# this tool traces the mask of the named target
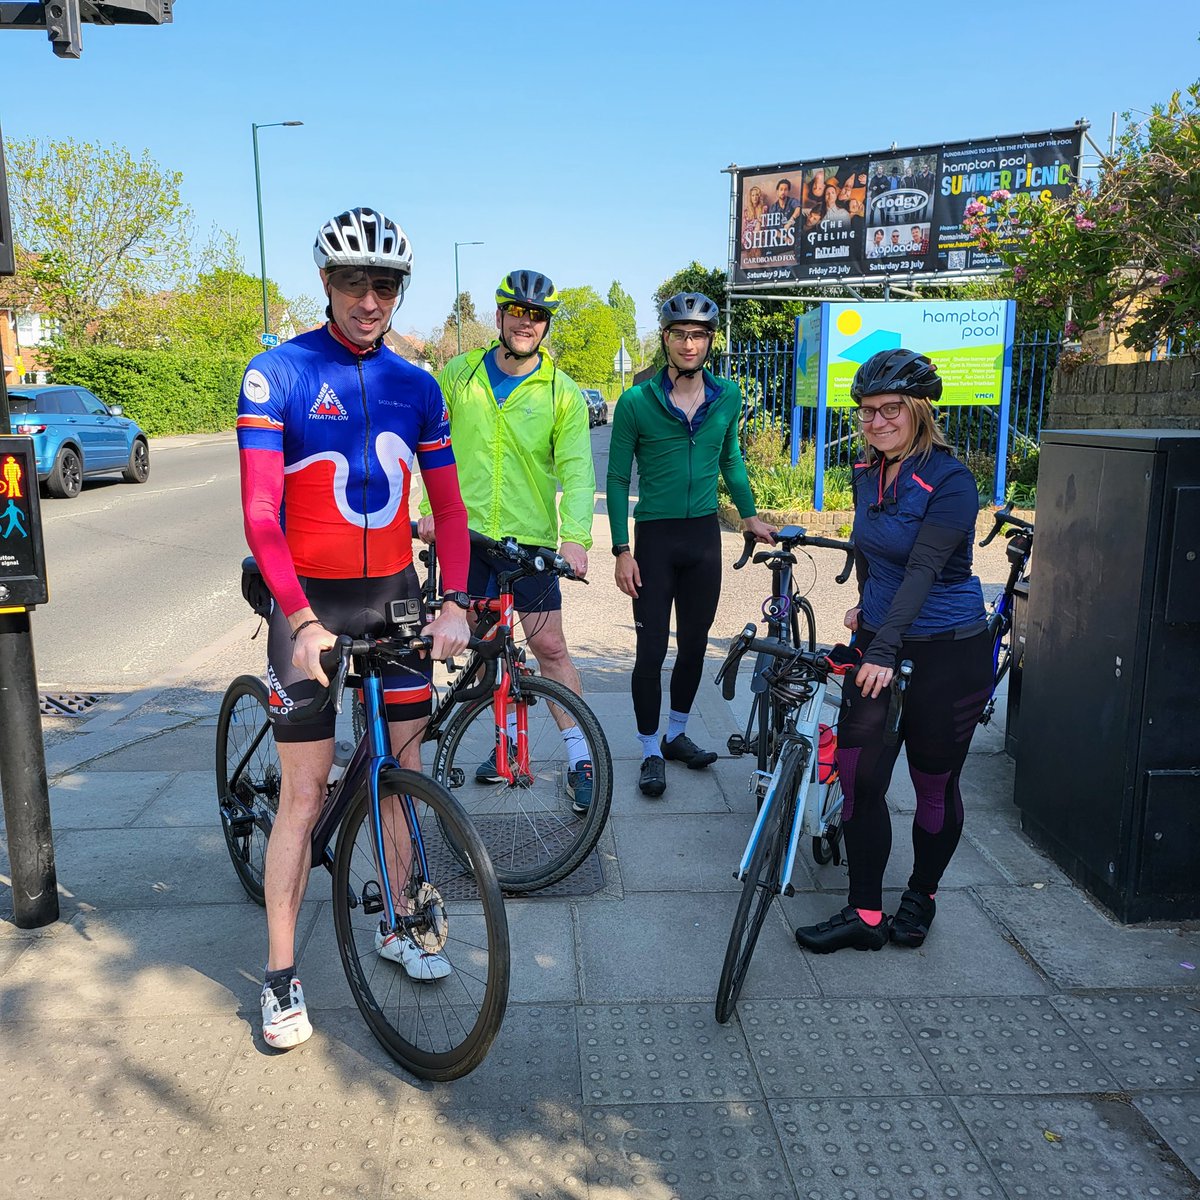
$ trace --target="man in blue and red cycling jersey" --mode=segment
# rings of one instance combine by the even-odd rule
[[[356,637],[380,632],[388,601],[420,596],[410,537],[409,492],[413,464],[418,465],[437,520],[446,603],[424,632],[433,638],[432,658],[444,658],[464,650],[469,636],[465,615],[469,541],[444,401],[435,378],[392,352],[382,341],[411,274],[411,245],[400,227],[377,211],[357,207],[324,224],[313,248],[327,302],[328,323],[253,359],[244,376],[237,419],[246,538],[274,598],[268,629],[270,714],[282,772],[280,801],[266,852],[264,883],[269,945],[262,1004],[264,1040],[281,1050],[304,1042],[312,1033],[295,967],[295,926],[310,870],[310,836],[324,799],[333,755],[334,711],[310,723],[293,723],[289,716],[327,682],[319,658],[342,632]],[[401,765],[420,771],[420,735],[431,709],[431,660],[414,655],[383,682],[392,744]],[[417,980],[432,982],[451,973],[449,961],[381,928],[375,940],[378,953]]]

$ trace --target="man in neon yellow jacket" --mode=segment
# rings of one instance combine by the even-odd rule
[[[489,347],[454,357],[438,376],[449,414],[461,490],[471,529],[494,539],[512,537],[525,546],[557,548],[581,579],[587,574],[595,493],[595,480],[586,403],[578,386],[540,349],[559,301],[553,283],[538,271],[512,270],[496,291],[498,340]],[[562,600],[558,580],[521,579],[513,590],[520,623],[543,674],[581,694],[581,679],[566,646],[561,617]],[[592,767],[582,735],[574,725],[562,730],[570,764],[567,786],[577,813],[590,806]],[[504,567],[473,547],[467,588],[471,595],[498,595],[497,572]],[[418,535],[432,541],[434,530],[427,499],[422,502]],[[500,782],[494,756],[475,773],[479,782]]]

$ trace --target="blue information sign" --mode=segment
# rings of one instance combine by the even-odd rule
[[[265,347],[272,348],[280,344],[280,339],[279,335],[271,333],[263,333],[260,337],[260,341]]]

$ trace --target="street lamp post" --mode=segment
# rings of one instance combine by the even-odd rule
[[[455,261],[455,289],[456,293],[455,306],[457,342],[457,351],[460,355],[462,351],[461,336],[461,320],[459,274],[459,264],[458,251],[460,246],[485,244],[481,241],[469,241],[459,242],[455,241],[454,245]]]
[[[259,243],[260,247],[260,263],[262,294],[263,324],[263,335],[270,333],[269,324],[268,296],[267,277],[265,263],[265,241],[261,189],[260,164],[258,140],[258,129],[263,128],[284,126],[291,127],[304,125],[302,121],[286,121],[260,124],[252,123],[252,135],[253,143]]]

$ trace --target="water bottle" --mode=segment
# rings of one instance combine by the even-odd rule
[[[343,775],[353,753],[354,747],[352,743],[344,739],[335,742],[334,755],[327,781],[328,786],[333,786]]]

